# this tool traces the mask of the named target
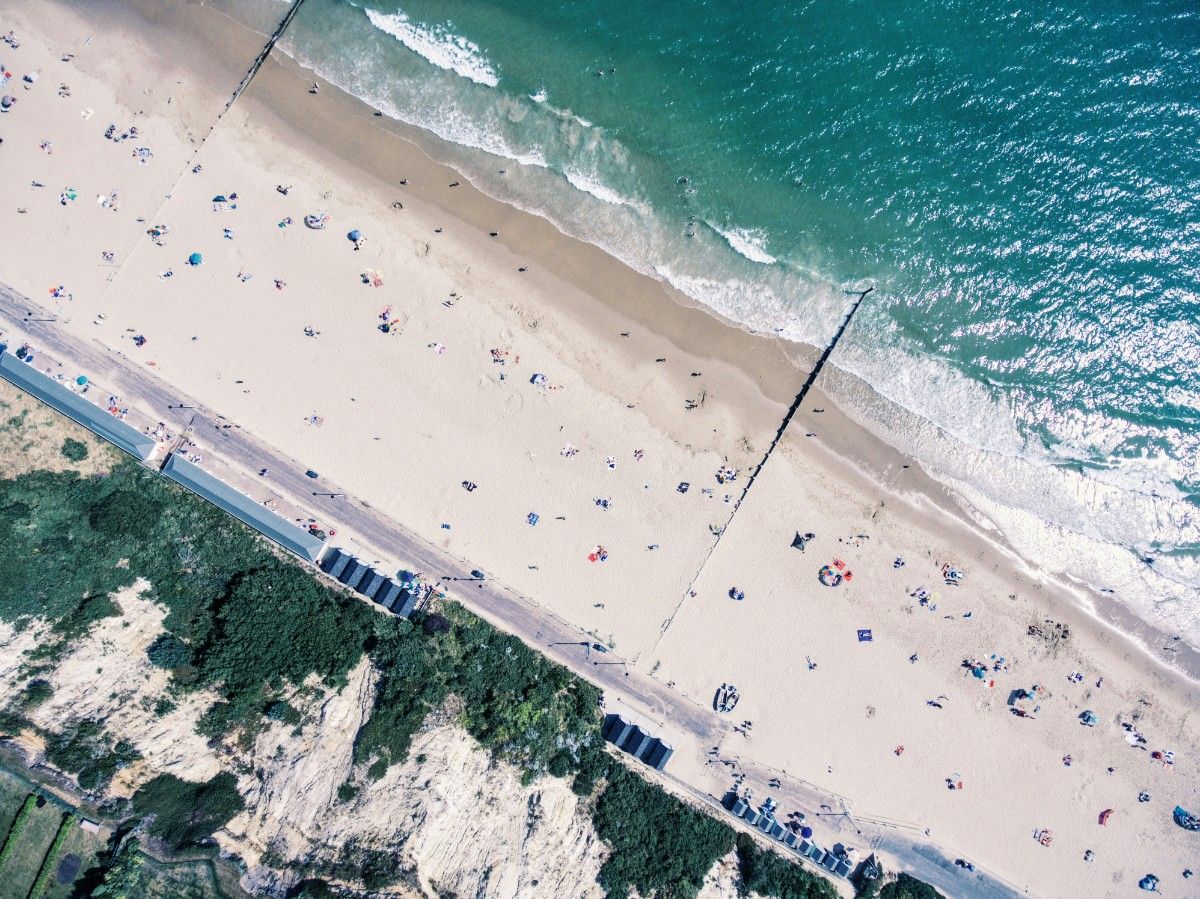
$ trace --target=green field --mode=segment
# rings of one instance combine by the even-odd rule
[[[24,899],[33,886],[44,857],[50,847],[67,807],[48,799],[41,808],[33,808],[14,840],[14,847],[0,873],[0,899]],[[106,829],[97,834],[88,833],[78,826],[78,820],[71,820],[66,829],[55,861],[36,899],[69,899],[75,894],[76,882],[83,873],[95,866],[99,855],[105,848],[109,834]],[[0,768],[0,841],[7,834],[25,798],[33,791],[30,784]]]
[[[0,769],[0,842],[4,838],[17,814],[29,791],[26,786]]]
[[[46,886],[37,899],[70,899],[74,894],[76,882],[80,877],[97,863],[97,856],[105,849],[109,834],[106,829],[97,834],[89,833],[81,828],[77,821],[72,823]]]
[[[62,819],[63,809],[57,804],[47,801],[39,808],[34,808],[16,839],[15,848],[0,871],[0,899],[24,899],[36,878],[46,852],[53,840]]]

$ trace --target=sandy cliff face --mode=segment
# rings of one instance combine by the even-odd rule
[[[388,893],[413,896],[447,894],[506,899],[510,897],[597,897],[603,894],[595,880],[607,850],[594,832],[588,812],[563,779],[545,778],[523,787],[518,769],[497,762],[447,716],[435,716],[413,742],[409,760],[371,782],[363,765],[353,765],[353,739],[369,715],[377,677],[365,657],[338,690],[322,687],[315,679],[299,687],[289,701],[304,713],[299,726],[270,722],[246,751],[231,741],[214,747],[195,732],[195,724],[215,696],[201,693],[171,697],[177,706],[162,716],[154,714],[157,701],[168,694],[169,673],[150,664],[144,650],[162,633],[165,608],[147,598],[144,581],[112,597],[123,614],[99,622],[44,676],[55,689],[52,697],[29,714],[42,731],[58,732],[83,719],[101,720],[112,737],[132,743],[144,758],[118,774],[108,794],[126,797],[159,772],[190,780],[207,780],[223,769],[236,772],[247,809],[216,836],[223,849],[246,860],[244,886],[255,892],[278,895],[303,877],[368,854],[387,855],[402,878]],[[20,630],[0,622],[0,693],[15,696],[31,678],[29,653],[42,643],[44,626],[37,621]],[[34,758],[45,748],[32,732],[20,743]],[[360,788],[348,802],[338,799],[338,787],[347,782]]]
[[[145,781],[161,773],[170,773],[187,780],[207,780],[220,772],[219,758],[195,730],[195,722],[216,697],[204,692],[182,695],[173,709],[161,715],[154,714],[156,702],[167,693],[170,673],[149,663],[145,650],[162,632],[167,609],[143,595],[150,585],[143,580],[111,597],[123,613],[100,621],[44,676],[54,688],[53,696],[30,714],[31,721],[44,731],[59,731],[77,721],[88,719],[100,721],[112,736],[129,742],[143,755],[143,760],[119,772],[108,789],[109,796],[129,796]]]
[[[375,675],[365,660],[351,673],[347,687],[309,702],[298,735],[289,725],[275,724],[258,736],[249,760],[253,773],[243,776],[240,784],[248,806],[218,837],[223,847],[244,857],[250,867],[244,885],[259,891],[278,892],[297,878],[280,869],[280,861],[308,869],[326,867],[363,852],[386,852],[404,874],[403,894],[432,895],[438,892],[481,897],[581,897],[601,895],[595,882],[605,851],[579,801],[564,781],[548,778],[523,787],[517,769],[493,762],[463,729],[435,719],[414,741],[408,762],[392,767],[382,779],[371,783],[362,766],[353,766],[353,739],[371,707]],[[346,781],[361,787],[357,797],[339,802],[336,788]]]

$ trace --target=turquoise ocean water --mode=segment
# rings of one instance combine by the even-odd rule
[[[1053,570],[1106,589],[1145,620],[1200,646],[1200,41],[1200,6],[1179,0],[1080,0],[1031,5],[1001,0],[935,0],[768,3],[663,0],[653,3],[528,0],[309,0],[280,46],[297,60],[392,116],[445,139],[450,158],[486,191],[543,215],[748,327],[818,344],[833,332],[850,288],[877,286],[834,361],[873,389],[842,377],[833,387],[851,413],[894,444],[919,456],[1022,549]],[[282,13],[281,0],[209,0],[260,29]]]

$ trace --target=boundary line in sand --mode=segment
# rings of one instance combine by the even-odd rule
[[[756,479],[767,463],[816,380],[850,323],[853,317],[865,299],[875,288],[871,286],[861,291],[847,291],[847,293],[857,293],[857,298],[845,314],[840,324],[816,362],[784,416],[762,459],[752,471],[732,512],[694,575],[687,584],[683,595],[667,619],[661,624],[659,636],[649,648],[651,653],[657,649],[707,565],[734,520]]]

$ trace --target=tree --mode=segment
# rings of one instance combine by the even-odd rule
[[[178,668],[189,663],[191,659],[191,650],[188,645],[172,634],[166,633],[157,638],[146,650],[147,656],[154,665],[161,668],[170,669]]]
[[[157,522],[163,510],[162,504],[143,492],[128,490],[117,490],[102,498],[91,510],[87,519],[95,531],[107,536],[129,536],[151,530]]]
[[[75,462],[80,462],[88,457],[88,448],[86,444],[72,438],[66,438],[63,443],[61,449],[61,454],[70,461]]]
[[[690,899],[696,895],[713,864],[733,847],[734,833],[727,825],[693,809],[655,785],[648,783],[619,764],[613,764],[608,785],[598,799],[592,818],[600,837],[612,846],[613,852],[601,869],[598,880],[611,897],[625,897],[633,887],[642,897],[654,893],[661,899]]]
[[[228,772],[222,772],[207,782],[191,783],[167,774],[159,775],[141,787],[132,798],[135,814],[154,817],[147,830],[163,842],[171,851],[177,851],[211,835],[245,807],[236,785],[236,778]]]
[[[946,899],[943,895],[929,884],[917,879],[906,873],[900,873],[896,880],[885,885],[879,892],[879,899]]]
[[[750,893],[782,899],[836,899],[836,892],[828,880],[821,876],[810,872],[774,852],[762,848],[747,834],[739,833],[735,839],[741,879],[738,893],[744,897]]]
[[[137,899],[144,894],[143,874],[144,858],[139,850],[140,845],[137,839],[131,837],[125,841],[105,873],[102,882],[92,891],[91,896],[107,899]]]

